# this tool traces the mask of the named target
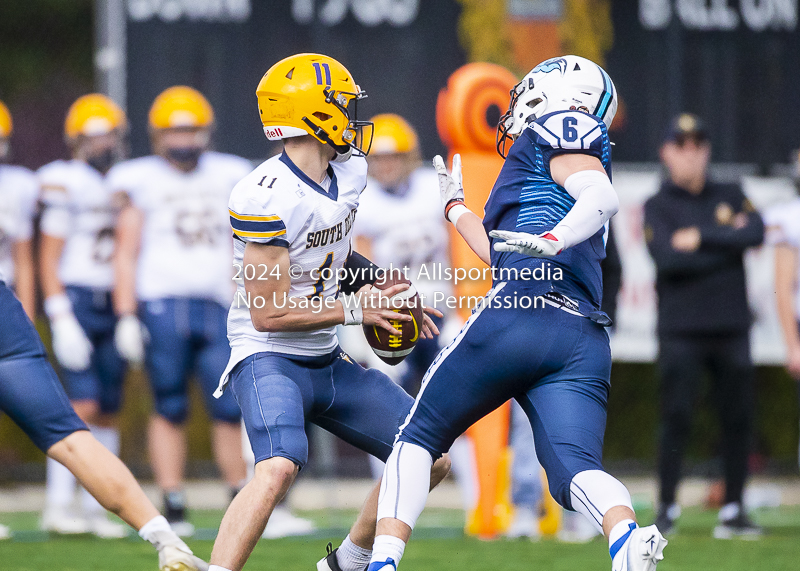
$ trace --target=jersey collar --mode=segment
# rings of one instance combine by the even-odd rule
[[[316,182],[311,179],[300,169],[295,165],[284,151],[280,156],[279,160],[284,163],[287,167],[307,185],[319,193],[334,201],[338,200],[338,186],[335,173],[330,163],[327,169],[327,173],[331,181],[328,192]]]

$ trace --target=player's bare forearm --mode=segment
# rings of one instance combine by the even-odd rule
[[[114,303],[115,312],[119,315],[126,315],[135,314],[137,310],[136,291],[136,268],[138,263],[143,217],[141,211],[132,206],[127,206],[121,211],[117,223],[115,252],[113,262],[115,276]]]
[[[466,212],[458,218],[456,228],[459,233],[467,244],[484,263],[491,266],[491,257],[490,242],[480,218],[472,212]]]
[[[255,329],[262,332],[292,331],[298,332],[319,330],[344,323],[344,310],[341,302],[322,299],[312,307],[307,300],[289,297],[291,278],[289,272],[290,262],[288,250],[283,247],[248,242],[245,248],[243,259],[244,268],[265,266],[270,269],[266,279],[258,279],[259,276],[243,272],[244,276],[253,275],[253,279],[244,279],[245,289],[251,299],[263,298],[263,307],[258,307],[251,302],[250,313],[252,322]]]
[[[776,302],[779,318],[787,347],[795,347],[800,346],[800,333],[797,328],[794,293],[795,293],[798,258],[797,249],[785,244],[778,244],[775,249],[775,280]]]

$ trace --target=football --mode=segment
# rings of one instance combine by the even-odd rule
[[[419,340],[423,321],[423,311],[421,301],[413,285],[407,290],[402,292],[393,298],[409,299],[410,308],[394,309],[395,312],[411,315],[413,321],[390,320],[393,327],[401,332],[399,336],[391,334],[386,330],[378,326],[370,325],[364,325],[363,330],[369,345],[377,356],[389,365],[396,365],[403,361],[411,352]],[[375,281],[374,287],[383,290],[400,283],[412,283],[403,277],[387,276],[383,279]]]

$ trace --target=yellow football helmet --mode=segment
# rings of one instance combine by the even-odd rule
[[[213,109],[208,101],[199,91],[187,86],[174,86],[167,89],[157,96],[153,103],[149,112],[149,124],[152,129],[184,128],[197,128],[210,127],[214,121]]]
[[[80,97],[69,108],[65,122],[65,134],[68,140],[73,140],[79,136],[94,136],[106,134],[118,129],[126,129],[127,121],[125,114],[117,104],[105,95],[95,93]]]
[[[5,138],[9,137],[12,133],[13,129],[13,123],[10,112],[7,106],[0,100],[0,138]]]
[[[371,120],[374,125],[373,154],[389,154],[408,153],[418,149],[418,136],[413,127],[399,115],[388,113],[375,116]]]
[[[368,155],[372,141],[372,123],[357,120],[357,102],[366,97],[349,72],[342,64],[330,57],[318,54],[299,54],[284,59],[272,66],[259,82],[256,93],[264,132],[269,140],[278,140],[310,134],[318,140],[333,147],[339,155],[348,156],[352,153],[361,156]]]

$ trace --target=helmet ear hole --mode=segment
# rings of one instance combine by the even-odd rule
[[[318,111],[311,114],[315,117],[321,121],[326,121],[332,118],[332,116],[328,114],[321,112]]]
[[[532,109],[542,102],[544,100],[541,98],[536,98],[526,103],[527,106]]]

